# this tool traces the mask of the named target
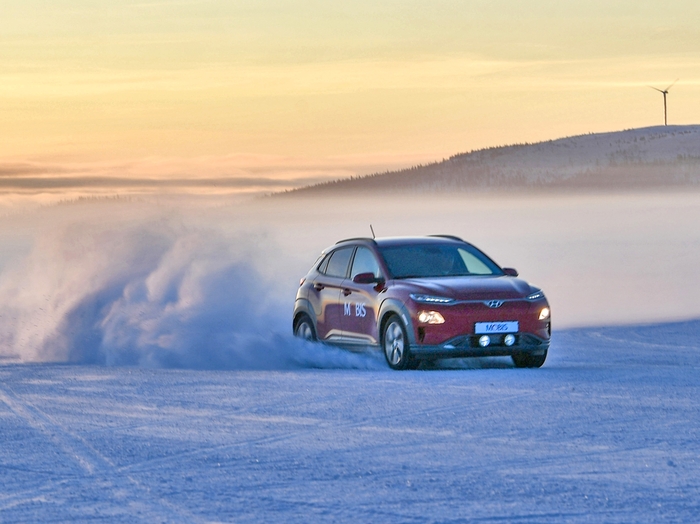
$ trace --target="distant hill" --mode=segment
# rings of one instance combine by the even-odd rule
[[[283,194],[305,196],[319,193],[344,194],[351,192],[446,192],[480,190],[490,191],[534,189],[624,189],[683,186],[700,186],[700,125],[687,126],[660,126],[605,133],[582,135],[532,144],[522,144],[490,148],[456,155],[443,161],[401,170],[327,182],[288,191]]]

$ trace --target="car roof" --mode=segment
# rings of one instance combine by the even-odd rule
[[[455,243],[464,244],[465,242],[458,237],[449,235],[430,235],[428,236],[394,237],[388,237],[377,239],[377,244],[382,247],[393,246],[436,244]]]
[[[366,237],[351,238],[338,241],[334,246],[328,248],[323,252],[327,252],[337,246],[339,247],[344,244],[355,245],[374,245],[379,247],[402,246],[409,245],[442,244],[448,243],[459,244],[463,244],[467,243],[458,237],[450,235],[430,235],[428,236],[409,236],[372,238]]]

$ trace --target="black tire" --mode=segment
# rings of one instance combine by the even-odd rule
[[[532,355],[527,353],[523,353],[512,355],[512,359],[516,368],[537,368],[541,367],[544,363],[547,357],[547,351],[546,349],[542,355]]]
[[[295,324],[294,329],[294,335],[295,337],[310,341],[316,341],[317,339],[316,333],[312,322],[308,315],[302,313],[298,318]]]
[[[387,320],[382,330],[382,348],[387,362],[390,367],[395,370],[415,369],[419,362],[412,358],[407,333],[405,327],[397,315],[391,315]]]

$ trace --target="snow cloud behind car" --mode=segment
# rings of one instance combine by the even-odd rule
[[[29,235],[5,264],[0,281],[1,312],[0,329],[3,356],[29,362],[59,362],[206,369],[286,369],[304,367],[380,368],[377,360],[336,350],[326,351],[287,335],[287,306],[282,295],[273,293],[275,283],[263,275],[265,258],[269,256],[263,243],[264,233],[249,234],[200,222],[169,209],[165,214],[136,205],[99,203],[80,207],[79,219],[74,208],[54,208],[41,213],[40,224],[30,224]]]

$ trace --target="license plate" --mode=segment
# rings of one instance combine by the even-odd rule
[[[475,334],[488,334],[511,333],[517,333],[519,329],[519,325],[518,321],[505,321],[501,322],[479,322],[475,323]]]

